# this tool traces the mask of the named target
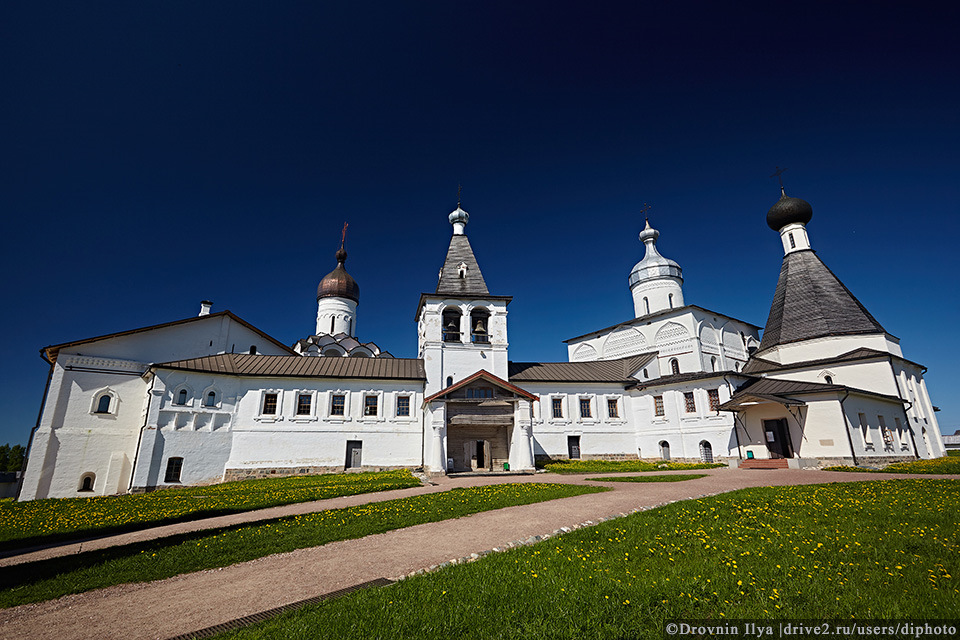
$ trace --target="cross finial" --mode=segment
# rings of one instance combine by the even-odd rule
[[[646,201],[640,211],[640,213],[644,215],[646,223],[647,221],[648,223],[648,212],[651,208],[651,207]]]
[[[782,179],[782,175],[786,170],[786,168],[780,168],[779,166],[775,166],[775,171],[770,177],[774,177],[778,178],[779,183],[781,190],[781,194],[785,195],[784,187]]]
[[[458,200],[457,205],[458,209],[461,208],[461,195],[462,187],[458,182]]]
[[[339,248],[343,249],[345,244],[345,240],[348,224],[345,220],[344,225],[342,231],[341,247]]]

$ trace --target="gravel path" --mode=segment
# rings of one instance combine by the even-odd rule
[[[899,477],[928,478],[952,476],[908,476],[781,469],[775,470],[716,469],[703,471],[708,477],[676,483],[602,483],[613,491],[507,508],[271,556],[223,568],[182,575],[149,583],[126,584],[49,601],[0,610],[0,638],[67,640],[78,639],[165,639],[383,577],[394,578],[534,536],[673,501],[723,493],[740,488],[891,479]],[[464,487],[507,482],[538,482],[583,483],[585,476],[536,475],[530,476],[438,478],[437,485],[300,504],[169,526],[83,543],[84,550],[175,534],[195,530]],[[33,559],[78,552],[73,544],[28,554]],[[16,563],[18,558],[6,558],[3,563]]]

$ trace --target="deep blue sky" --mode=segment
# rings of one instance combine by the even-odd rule
[[[640,208],[649,201],[662,252],[683,266],[687,301],[763,326],[783,259],[779,237],[765,226],[764,215],[780,194],[772,170],[784,165],[787,192],[812,203],[811,241],[820,256],[889,331],[901,338],[905,356],[928,366],[927,382],[945,432],[960,427],[957,362],[960,100],[957,10],[944,3],[492,2],[340,3],[142,2],[4,3],[0,8],[0,194],[5,311],[0,320],[6,343],[0,376],[0,440],[25,443],[37,414],[48,368],[38,355],[41,346],[188,317],[208,298],[289,344],[314,332],[316,282],[333,267],[342,222],[350,221],[347,268],[362,286],[358,336],[403,357],[416,357],[415,309],[420,291],[432,291],[447,245],[458,182],[471,220],[467,230],[491,292],[511,296],[509,334],[512,360],[565,360],[564,339],[633,317],[626,275],[642,256]]]

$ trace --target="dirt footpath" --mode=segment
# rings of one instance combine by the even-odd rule
[[[506,545],[513,541],[554,532],[559,529],[673,501],[717,494],[741,488],[889,479],[906,476],[797,470],[757,470],[717,469],[703,471],[708,477],[676,483],[603,483],[613,491],[502,509],[272,556],[223,568],[188,574],[150,583],[128,584],[0,611],[0,638],[65,640],[108,639],[165,639],[383,577],[394,578],[441,563]],[[453,488],[505,482],[544,482],[583,483],[585,476],[540,475],[535,476],[440,478],[437,486],[335,499],[240,514],[249,521],[387,499]],[[135,541],[170,533],[171,526],[114,537],[113,543]],[[178,532],[237,522],[229,517],[172,526]]]

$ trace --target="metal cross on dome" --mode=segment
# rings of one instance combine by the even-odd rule
[[[640,210],[640,213],[644,215],[646,221],[647,219],[648,222],[648,213],[651,208],[652,208],[648,203],[644,202],[643,206]]]
[[[344,227],[343,225],[341,244],[341,249],[343,248],[345,244],[345,240],[348,224],[345,220],[344,225]]]
[[[782,174],[788,169],[777,166],[775,168],[775,172],[770,176],[771,178],[776,177],[778,179],[782,194],[784,194],[784,187],[782,179]]]

